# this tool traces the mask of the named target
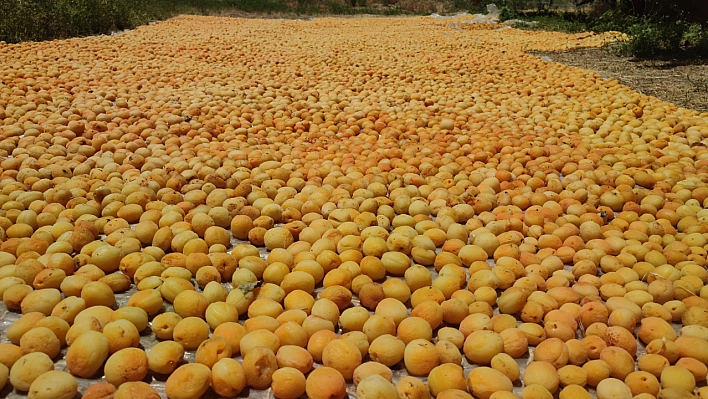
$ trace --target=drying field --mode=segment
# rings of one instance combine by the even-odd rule
[[[598,398],[602,399],[707,398],[708,330],[708,210],[708,117],[638,93],[591,71],[568,67],[524,53],[601,46],[624,37],[618,34],[582,35],[527,31],[427,17],[294,20],[254,20],[184,16],[113,36],[0,46],[0,396],[48,399],[237,397],[399,399]]]

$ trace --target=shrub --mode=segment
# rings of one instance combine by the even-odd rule
[[[4,0],[0,5],[0,40],[15,42],[26,40],[44,40],[103,33],[130,28],[142,23],[146,22],[145,17],[134,11],[139,9],[137,0],[55,0],[51,1],[39,0]]]

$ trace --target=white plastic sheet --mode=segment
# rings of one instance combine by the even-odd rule
[[[463,13],[460,13],[448,16],[443,16],[439,14],[435,13],[431,14],[430,16],[433,18],[457,18],[466,16],[471,14],[465,12],[461,12]]]
[[[472,14],[471,18],[460,21],[461,24],[494,23],[500,23],[500,9],[493,3],[487,5],[487,14]],[[538,23],[535,21],[525,21],[517,19],[512,19],[501,22],[506,25],[511,26],[519,24],[528,25],[533,25]],[[436,13],[435,13],[430,16],[436,18],[458,18],[470,16],[468,13],[460,13],[448,16],[442,16]]]

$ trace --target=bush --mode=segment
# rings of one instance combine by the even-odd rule
[[[0,40],[15,42],[23,40],[44,40],[59,37],[80,36],[113,31],[127,28],[132,26],[139,21],[134,19],[132,0],[56,0],[52,1],[36,0],[4,0],[0,6]]]
[[[44,40],[104,33],[133,27],[144,22],[134,10],[139,9],[137,0],[55,0],[51,1],[39,0],[4,0],[0,5],[0,40],[11,42],[16,42],[24,40]]]
[[[621,54],[642,58],[671,57],[683,57],[700,58],[708,56],[708,33],[700,25],[681,21],[677,22],[645,22],[632,25],[628,30],[631,39],[620,47]]]
[[[598,16],[593,18],[588,21],[588,29],[599,32],[612,31],[619,31],[627,33],[628,28],[640,22],[638,18],[630,16],[616,10],[611,10],[603,13]]]
[[[671,49],[676,49],[680,47],[684,31],[684,24],[666,24],[644,23],[633,25],[629,30],[632,39],[623,46],[624,51],[630,55],[645,57],[652,57]]]

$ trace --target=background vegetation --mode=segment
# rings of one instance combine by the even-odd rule
[[[47,40],[106,33],[132,28],[152,21],[161,20],[181,14],[220,15],[237,15],[245,13],[268,14],[276,16],[294,16],[301,15],[366,13],[387,15],[394,14],[428,14],[434,12],[442,13],[453,10],[471,10],[476,2],[467,0],[271,0],[0,0],[0,41],[11,42]]]
[[[574,32],[618,30],[629,34],[633,38],[619,49],[624,54],[642,58],[680,57],[697,58],[708,57],[708,7],[705,0],[1,0],[0,5],[0,41],[11,42],[46,40],[107,33],[128,29],[157,20],[161,20],[185,13],[207,15],[243,15],[251,12],[259,15],[285,16],[364,13],[373,14],[412,14],[449,13],[462,11],[481,12],[489,2],[495,2],[502,11],[501,19],[516,19],[533,20],[539,23],[526,28]]]
[[[631,40],[618,48],[620,54],[641,58],[682,58],[703,59],[708,58],[708,7],[704,0],[510,0],[501,0],[502,19],[523,19],[539,21],[529,29],[559,30],[571,32],[616,30],[630,34]]]

